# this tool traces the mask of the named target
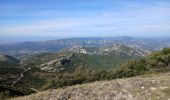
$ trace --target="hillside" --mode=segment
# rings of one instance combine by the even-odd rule
[[[12,99],[13,100],[114,100],[112,99],[117,100],[166,100],[170,99],[170,73],[165,73],[167,74],[158,74],[146,75],[135,77],[123,79],[118,79],[110,81],[104,81],[96,82],[88,84],[78,85],[67,87],[62,88],[54,90],[55,89],[51,89],[47,91],[23,97]]]
[[[51,88],[57,88],[52,84],[55,79],[55,78],[60,77],[58,81],[62,80],[64,78],[70,78],[69,75],[76,79],[78,74],[76,71],[77,70],[83,71],[88,73],[91,71],[93,72],[103,70],[109,70],[126,62],[130,60],[138,58],[138,59],[144,55],[147,55],[148,52],[144,50],[141,50],[123,45],[112,45],[114,46],[106,47],[85,47],[77,46],[70,48],[65,49],[59,52],[53,53],[44,53],[36,55],[29,55],[31,56],[26,55],[21,57],[18,61],[18,65],[13,65],[12,67],[12,62],[10,62],[16,59],[13,57],[5,55],[0,58],[4,61],[8,61],[9,63],[5,66],[1,66],[0,69],[0,86],[7,90],[10,94],[6,94],[4,95],[17,96],[13,91],[17,91],[25,95],[36,92],[31,90],[31,88],[33,88],[39,90],[45,90]],[[59,82],[60,84],[56,86],[59,87],[65,86],[62,82]],[[70,82],[71,84],[69,85],[80,83],[78,82],[82,83],[82,81],[76,82]],[[84,78],[84,74],[83,73],[81,77],[79,74],[80,78]],[[94,80],[89,80],[89,82],[93,81]],[[13,60],[9,60],[10,58],[12,59],[13,58]],[[0,92],[4,92],[5,91],[0,91]],[[82,64],[82,69],[81,67]],[[96,74],[98,73],[93,73]]]
[[[6,55],[0,54],[0,67],[19,67],[19,60],[16,59],[16,58]]]
[[[86,68],[95,70],[99,69],[98,70],[106,69],[105,70],[113,68],[119,66],[124,63],[130,60],[134,59],[138,59],[141,57],[148,55],[151,51],[143,49],[135,48],[120,44],[116,44],[108,47],[89,47],[75,46],[71,48],[68,48],[56,53],[44,53],[32,56],[23,57],[21,60],[21,65],[24,66],[30,66],[31,63],[32,65],[33,66],[40,67],[40,69],[47,71],[56,71],[61,68],[68,71],[73,71],[77,68],[81,66],[83,66],[83,68]]]
[[[26,67],[29,69],[24,69],[18,68],[21,70],[12,70],[11,68],[9,72],[9,68],[7,69],[0,70],[1,82],[4,84],[0,84],[5,90],[7,84],[8,86],[10,89],[7,90],[10,92],[5,92],[1,91],[0,96],[5,97],[13,97],[10,93],[13,91],[17,91],[20,93],[24,93],[22,94],[27,95],[31,93],[34,93],[36,91],[32,91],[32,88],[38,90],[38,91],[42,91],[50,89],[54,89],[79,84],[91,83],[97,81],[111,80],[115,79],[120,78],[134,77],[140,75],[158,73],[162,73],[169,72],[170,70],[170,49],[166,48],[165,49],[153,53],[149,55],[138,60],[133,60],[126,63],[118,67],[108,70],[94,70],[83,68],[79,68],[70,73],[69,72],[63,73],[53,73],[46,71],[44,71],[38,67],[30,67],[32,68]],[[21,76],[22,76],[20,80],[12,87],[12,83],[10,83],[14,81]],[[12,88],[12,91],[11,92],[11,88]],[[17,96],[19,95],[14,95]]]

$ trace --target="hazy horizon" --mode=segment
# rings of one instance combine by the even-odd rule
[[[123,36],[97,36],[89,37],[91,36],[87,37],[89,36],[85,37],[84,36],[80,37],[64,37],[50,36],[1,36],[0,39],[0,43],[11,43],[16,42],[14,43],[21,42],[31,42],[42,41],[46,41],[55,40],[62,39],[77,38],[110,38],[125,37],[135,38],[138,39],[136,38],[147,39],[154,39],[165,40],[170,39],[170,37],[138,37],[123,35],[125,36],[121,35]]]

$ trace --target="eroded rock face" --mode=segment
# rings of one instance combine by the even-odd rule
[[[91,53],[87,51],[84,47],[80,46],[74,46],[68,50],[71,51],[78,53],[86,54],[90,54]]]
[[[61,58],[60,61],[61,65],[64,65],[65,63],[69,63],[71,60],[70,56],[69,58]]]
[[[157,74],[146,76],[136,77],[124,79],[118,79],[110,81],[104,81],[86,84],[67,87],[61,89],[53,90],[48,90],[48,91],[37,94],[34,94],[29,96],[13,99],[16,100],[25,100],[29,99],[34,100],[166,100],[170,99],[170,93],[170,73],[165,73],[167,74]]]
[[[71,61],[71,57],[65,57],[67,58],[62,58],[54,60],[51,61],[46,63],[39,66],[37,66],[41,68],[40,69],[45,71],[52,72],[63,70],[66,69],[62,66],[66,63],[69,63]]]

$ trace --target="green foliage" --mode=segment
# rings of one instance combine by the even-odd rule
[[[115,68],[114,69],[110,71],[102,70],[95,71],[93,70],[81,69],[71,74],[63,74],[59,75],[54,78],[49,80],[43,88],[44,89],[52,88],[56,88],[66,86],[91,82],[103,80],[109,80],[119,78],[131,77],[133,76],[142,75],[146,73],[164,72],[166,72],[170,70],[170,49],[163,49],[162,51],[156,52],[152,54],[147,57],[143,58],[139,60],[130,61],[119,67]]]
[[[4,55],[0,54],[0,67],[19,67],[19,62],[16,58],[6,55]]]
[[[21,60],[21,66],[38,66],[42,64],[47,63],[53,60],[59,60],[63,58],[70,58],[70,61],[64,64],[63,63],[63,67],[67,69],[67,71],[71,72],[71,71],[73,72],[76,67],[81,66],[81,61],[82,63],[84,68],[90,69],[93,70],[107,70],[121,65],[129,60],[136,59],[141,57],[141,55],[134,55],[138,53],[137,52],[142,51],[122,45],[120,45],[119,50],[112,50],[112,47],[103,48],[101,47],[84,47],[84,49],[89,53],[81,54],[83,53],[79,53],[73,50],[73,51],[68,49],[60,51],[62,52],[52,53],[44,53],[36,55],[23,57]],[[108,51],[106,50],[105,52],[105,49],[108,49]],[[55,67],[55,64],[54,65]]]
[[[98,58],[103,56],[97,56],[97,55],[93,57],[89,55],[74,54],[71,59],[73,60],[69,64],[67,63],[63,66],[67,67],[71,67],[69,68],[72,69],[72,74],[71,72],[59,73],[53,73],[53,74],[42,71],[38,68],[34,67],[29,71],[26,73],[24,73],[24,77],[21,82],[20,82],[15,85],[18,89],[19,90],[29,94],[29,93],[32,93],[28,91],[30,88],[34,88],[40,90],[44,90],[52,88],[57,88],[79,84],[87,83],[97,81],[106,80],[110,80],[118,78],[132,77],[133,76],[142,75],[146,73],[150,73],[165,72],[170,71],[170,49],[164,49],[162,50],[154,53],[146,57],[136,60],[129,61],[119,67],[117,67],[111,70],[95,70],[101,67],[97,67],[96,63],[98,63],[102,64],[102,61],[98,61]],[[6,74],[8,75],[9,74],[16,75],[23,71],[23,69],[11,68],[13,69],[8,69],[8,67],[1,67],[0,75]],[[81,68],[74,71],[73,66],[80,66],[81,59],[79,59],[83,57],[83,59],[87,59],[85,63],[84,61],[83,67],[85,68]],[[110,59],[106,59],[107,64],[111,61],[117,61],[121,59],[115,57],[114,59],[108,58]],[[93,67],[89,68],[88,66],[92,66],[94,65],[96,69],[94,70]],[[3,82],[0,83],[6,84],[8,82]],[[90,61],[93,63],[88,63],[88,61]],[[10,79],[5,80],[8,81],[12,79]],[[122,57],[124,57],[123,54]],[[76,63],[77,65],[74,64]]]
[[[129,62],[128,63],[123,65],[122,67],[118,68],[118,72],[119,71],[123,73],[123,76],[120,75],[119,77],[126,77],[140,75],[147,73],[154,72],[165,72],[170,70],[170,65],[169,67],[170,61],[170,49],[163,49],[162,51],[156,52],[147,57],[141,59],[137,61],[133,61]]]
[[[19,64],[14,62],[1,61],[0,62],[0,67],[19,67]]]
[[[121,65],[129,60],[135,59],[136,57],[136,59],[140,57],[135,56],[131,56],[126,54],[121,53],[120,55],[109,53],[111,54],[103,55],[99,55],[95,54],[97,55],[93,54],[93,55],[88,54],[74,53],[72,57],[71,58],[71,62],[69,62],[63,65],[63,67],[70,69],[70,70],[75,68],[76,67],[81,66],[81,61],[83,65],[83,69],[84,68],[92,70],[108,70],[116,67]]]
[[[19,96],[21,95],[17,93],[24,93],[22,94],[27,95],[35,92],[36,91],[32,91],[31,88],[34,88],[40,90],[40,89],[46,82],[47,77],[50,78],[47,74],[49,73],[47,73],[42,71],[35,67],[32,68],[31,71],[30,71],[23,73],[24,75],[20,81],[13,86],[15,87],[12,87],[12,82],[14,82],[19,76],[20,78],[20,73],[21,73],[25,70],[21,68],[9,67],[0,67],[0,94],[1,92],[0,97],[1,95],[0,99],[5,98],[7,98],[15,96]],[[10,92],[10,94],[6,94],[5,90]]]

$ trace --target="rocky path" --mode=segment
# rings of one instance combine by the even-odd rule
[[[20,81],[22,81],[20,80],[24,77],[24,73],[32,69],[30,68],[29,68],[25,70],[21,73],[20,72],[20,76],[12,83],[12,87],[14,87],[14,85]]]

